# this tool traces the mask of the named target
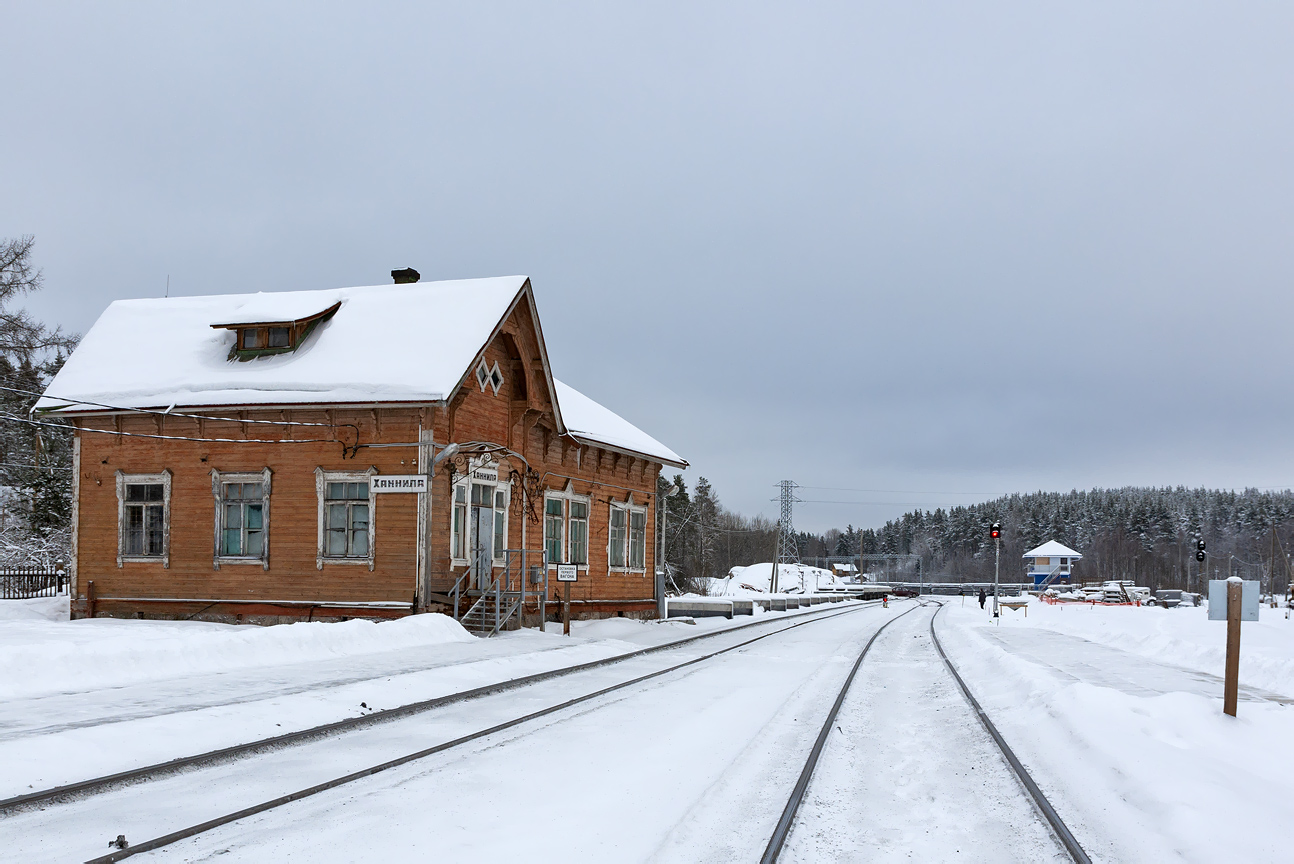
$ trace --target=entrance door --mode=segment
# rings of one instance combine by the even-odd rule
[[[493,515],[493,487],[481,484],[472,484],[471,495],[471,569],[476,587],[482,590],[490,587],[492,581],[494,520]]]

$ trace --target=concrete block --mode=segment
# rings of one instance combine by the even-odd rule
[[[732,599],[732,615],[754,615],[754,601],[750,599]]]
[[[724,617],[729,619],[733,617],[733,601],[714,598],[667,598],[666,603],[667,617]]]

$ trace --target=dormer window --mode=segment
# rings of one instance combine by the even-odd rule
[[[290,349],[294,347],[294,328],[285,326],[271,326],[267,328],[240,328],[240,350]]]
[[[340,306],[339,302],[323,310],[299,319],[261,322],[245,320],[211,325],[214,329],[227,329],[236,331],[236,339],[228,359],[247,360],[266,355],[286,353],[293,351],[305,341],[317,325],[331,317]]]

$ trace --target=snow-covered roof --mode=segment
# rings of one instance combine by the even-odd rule
[[[222,320],[209,322],[213,326],[276,323],[302,321],[320,315],[344,299],[341,295],[343,288],[334,290],[260,293],[240,296],[244,299],[232,311],[222,316]]]
[[[1025,553],[1022,557],[1026,558],[1041,557],[1067,557],[1077,559],[1082,557],[1081,554],[1063,545],[1056,541],[1049,541],[1030,551]]]
[[[528,284],[526,276],[504,277],[287,292],[122,300],[111,303],[87,333],[36,404],[37,411],[98,411],[105,407],[158,409],[240,405],[367,404],[386,402],[436,402],[448,398]],[[577,437],[685,466],[680,456],[627,421],[570,387],[555,384],[555,410],[559,424]],[[212,325],[298,321],[317,315],[338,303],[342,305],[294,351],[246,360],[229,360],[236,331],[213,329]]]
[[[448,396],[487,341],[527,280],[524,276],[262,294],[123,300],[112,303],[90,329],[37,404],[37,411],[73,406],[78,399],[128,408],[153,408],[256,404],[363,403],[390,401],[440,401]],[[250,308],[259,321],[319,312],[340,301],[343,306],[294,352],[232,362],[228,358],[236,333],[212,329],[212,323],[228,323]]]
[[[623,418],[561,381],[554,380],[563,420],[567,430],[575,437],[650,456],[681,467],[688,464],[673,451]]]

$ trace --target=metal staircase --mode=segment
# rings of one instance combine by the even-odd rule
[[[519,628],[523,607],[528,597],[542,601],[547,589],[546,552],[538,550],[505,550],[505,564],[485,589],[461,590],[471,574],[466,572],[456,583],[451,593],[455,599],[453,607],[455,617],[466,630],[481,638],[489,638],[504,630]],[[536,570],[542,579],[532,590],[527,590],[528,570]],[[468,610],[460,615],[460,597],[470,604]],[[527,557],[540,563],[527,568]]]
[[[1061,569],[1061,565],[1058,563],[1051,566],[1047,576],[1041,582],[1037,584],[1034,590],[1040,592],[1045,591],[1060,574]],[[1065,575],[1069,575],[1069,569],[1065,569]]]

